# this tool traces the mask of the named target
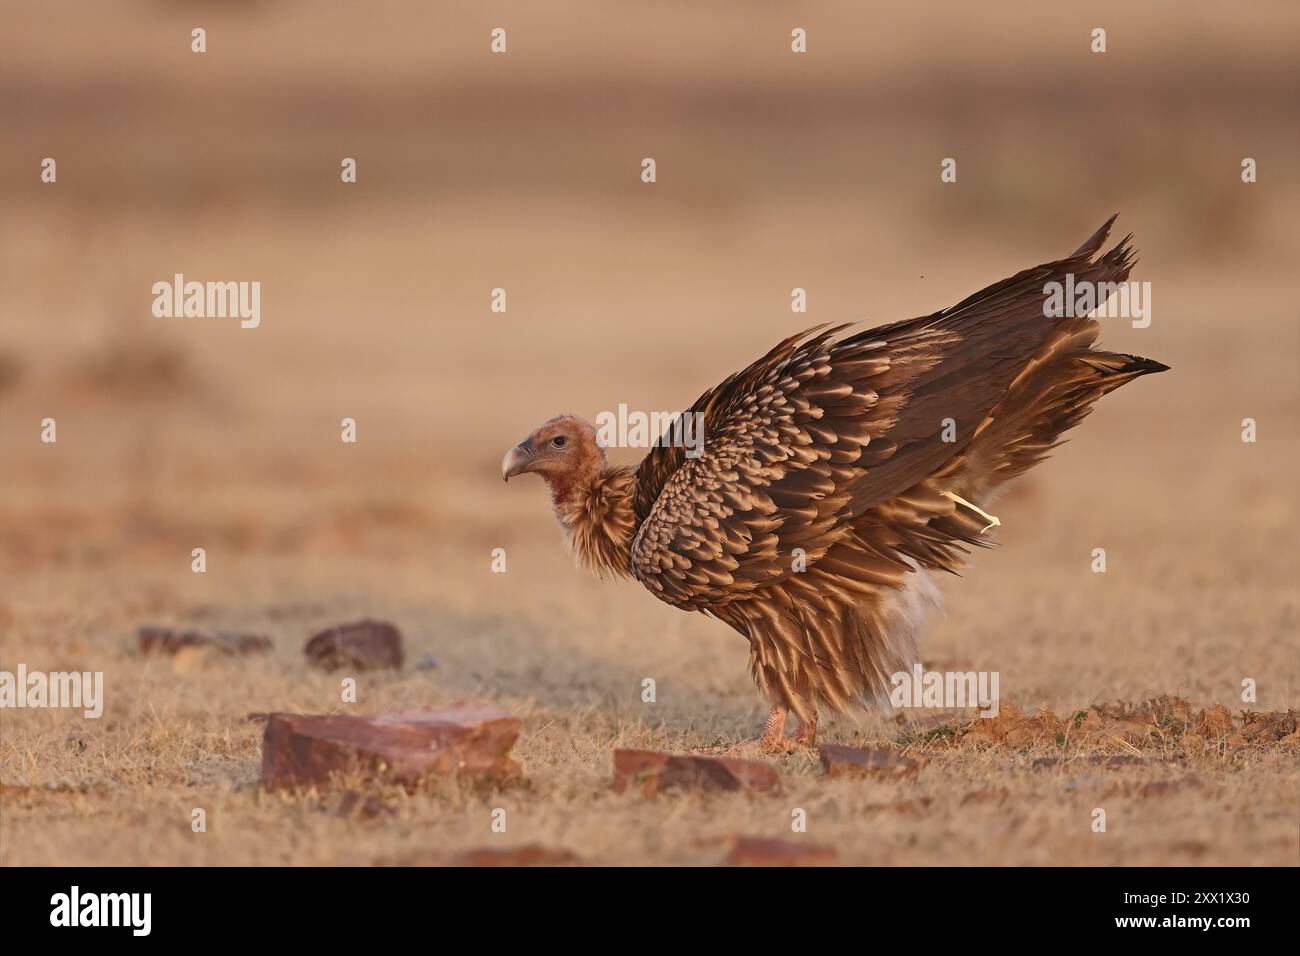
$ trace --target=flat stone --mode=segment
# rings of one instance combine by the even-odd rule
[[[1193,777],[1187,777],[1179,779],[1151,781],[1143,784],[1136,791],[1138,798],[1160,798],[1167,797],[1186,788],[1195,788],[1199,786],[1199,781]]]
[[[914,815],[923,816],[927,814],[933,801],[932,797],[924,796],[910,799],[893,801],[886,803],[875,803],[864,805],[863,813],[890,812],[906,815]]]
[[[1145,765],[1149,762],[1147,758],[1130,755],[1091,755],[1063,758],[1054,756],[1035,758],[1030,766],[1034,769],[1049,769],[1077,765],[1083,765],[1115,768],[1120,767]]]
[[[211,631],[204,629],[180,629],[161,626],[145,625],[138,629],[139,650],[147,655],[155,653],[173,655],[188,649],[210,649],[230,655],[256,653],[270,651],[272,644],[269,637],[255,634]]]
[[[338,807],[338,814],[343,817],[364,820],[371,820],[383,816],[392,816],[396,813],[395,809],[376,796],[353,790],[347,790],[343,794]]]
[[[548,847],[538,844],[528,844],[519,847],[501,848],[491,848],[481,847],[468,850],[459,854],[452,859],[451,865],[461,867],[573,866],[581,862],[578,856],[567,849]]]
[[[613,751],[614,774],[613,787],[619,793],[633,786],[648,796],[673,788],[733,791],[744,789],[772,792],[780,788],[779,774],[770,764],[757,760],[738,758],[623,749]]]
[[[450,776],[504,782],[520,776],[520,767],[508,756],[520,732],[520,719],[491,708],[474,705],[457,705],[449,707],[429,707],[374,716],[267,714],[263,746],[262,783],[269,788],[326,785],[337,775],[359,774],[362,778],[412,788],[423,778]]]
[[[798,840],[760,837],[742,836],[735,839],[727,860],[728,864],[751,866],[803,866],[833,864],[838,858],[837,851],[829,845]]]
[[[895,778],[914,774],[919,766],[918,761],[897,754],[891,751],[828,744],[820,746],[821,764],[828,777],[847,776],[869,776]]]
[[[404,660],[400,630],[390,623],[366,619],[330,628],[313,635],[305,645],[304,652],[309,664],[329,671],[344,670],[360,671],[378,669],[401,669]]]

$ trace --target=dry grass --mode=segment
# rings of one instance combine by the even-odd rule
[[[1209,4],[1170,28],[1163,13],[1036,14],[1009,33],[1002,7],[934,22],[912,13],[889,25],[846,6],[806,10],[819,55],[806,76],[754,52],[756,37],[789,35],[786,13],[763,10],[740,35],[723,7],[692,35],[685,4],[642,26],[518,9],[508,75],[447,32],[384,4],[362,24],[344,8],[297,20],[293,4],[202,7],[216,46],[198,74],[189,55],[151,53],[190,17],[145,4],[120,43],[90,43],[104,32],[55,12],[14,12],[15,53],[0,68],[8,149],[0,159],[0,445],[0,666],[104,671],[108,704],[97,722],[54,711],[3,711],[0,727],[0,864],[185,864],[439,862],[468,847],[545,844],[597,863],[712,863],[734,833],[789,837],[792,809],[808,812],[807,840],[834,845],[848,863],[1290,864],[1299,856],[1296,754],[1280,745],[1186,752],[1139,741],[1146,764],[1100,767],[1085,758],[1130,751],[1116,744],[1056,741],[956,749],[873,715],[830,722],[824,739],[904,749],[927,759],[909,781],[825,780],[811,756],[782,758],[783,795],[637,798],[609,792],[611,747],[712,747],[753,735],[764,710],[745,672],[746,649],[727,628],[661,605],[636,584],[595,583],[567,563],[540,487],[498,480],[503,450],[552,412],[679,408],[806,319],[887,321],[940,308],[1006,273],[1071,249],[1115,208],[1144,253],[1135,277],[1154,283],[1153,327],[1105,326],[1105,343],[1173,366],[1108,397],[1068,444],[999,503],[1001,549],[979,555],[922,644],[930,667],[1000,671],[1003,699],[1032,714],[1170,694],[1239,711],[1241,679],[1258,681],[1258,710],[1297,708],[1297,465],[1294,276],[1297,147],[1283,80],[1294,71],[1277,44],[1295,22],[1293,5],[1245,20]],[[358,711],[481,698],[522,716],[526,786],[493,793],[436,783],[418,794],[381,793],[396,812],[369,820],[340,816],[338,794],[267,795],[257,787],[261,731],[250,711],[339,711],[338,679],[306,670],[300,648],[314,628],[367,614],[399,624],[412,660],[433,653],[438,669],[362,677]],[[174,271],[263,282],[262,328],[151,319],[148,287]],[[136,626],[180,621],[269,633],[274,653],[242,660],[143,660],[132,649]],[[1076,55],[1095,15],[1111,25],[1112,60]],[[61,158],[56,192],[35,182],[31,155]],[[359,155],[362,181],[349,193],[335,181],[339,155]],[[634,181],[640,156],[659,155],[661,181],[648,193]],[[957,153],[960,188],[940,192],[936,158]],[[1257,187],[1236,180],[1242,155],[1262,158]],[[810,315],[789,315],[789,288],[809,288]],[[488,313],[488,289],[509,288],[508,316]],[[57,446],[36,441],[43,416],[59,419]],[[341,417],[359,420],[359,445],[338,442]],[[508,549],[509,573],[489,572],[493,547]],[[1246,416],[1260,422],[1257,445],[1238,440]],[[189,572],[195,546],[208,549],[208,573]],[[1090,572],[1094,547],[1107,548],[1108,574]],[[208,833],[190,832],[192,808],[208,811]],[[641,703],[642,678],[657,679],[658,702]],[[507,809],[507,833],[489,832],[494,807]],[[1107,833],[1089,828],[1097,806],[1108,810]]]

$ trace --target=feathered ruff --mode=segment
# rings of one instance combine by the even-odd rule
[[[571,552],[580,563],[601,578],[630,576],[630,547],[635,525],[631,493],[634,477],[632,469],[624,467],[605,468],[592,483],[579,494],[554,502],[555,510]]]

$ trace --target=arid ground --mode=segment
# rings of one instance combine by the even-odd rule
[[[738,834],[831,845],[846,864],[1295,864],[1300,861],[1300,789],[1293,714],[1299,706],[1300,318],[1296,304],[1300,144],[1295,118],[1300,7],[1262,2],[1248,17],[1219,2],[1152,8],[997,3],[869,14],[852,3],[607,5],[320,3],[33,5],[2,2],[0,41],[0,669],[103,671],[107,704],[99,720],[64,710],[0,710],[0,864],[441,864],[472,848],[541,845],[595,864],[714,864]],[[595,582],[567,558],[540,481],[500,482],[502,452],[555,412],[679,409],[786,335],[823,320],[880,323],[935,311],[1021,268],[1069,253],[1113,211],[1142,251],[1133,278],[1152,283],[1150,327],[1103,319],[1103,342],[1172,366],[1108,396],[1059,451],[998,503],[998,544],[949,581],[921,648],[929,668],[998,671],[1005,717],[986,733],[968,730],[974,713],[845,716],[825,724],[824,740],[894,750],[920,762],[906,779],[826,779],[813,753],[778,758],[781,794],[612,794],[612,748],[717,749],[754,735],[766,710],[748,675],[745,643],[723,625],[662,605],[635,582]],[[386,813],[343,813],[336,791],[284,794],[260,788],[261,711],[374,713],[462,700],[484,701],[521,717],[524,785],[488,790],[447,782],[375,792]],[[316,629],[366,616],[395,622],[406,636],[405,669],[359,675],[359,702],[342,704],[338,676],[307,668],[301,646]],[[262,282],[262,323],[153,317],[151,285],[174,275]],[[268,655],[141,657],[135,629],[153,622],[266,633],[275,644]],[[492,27],[508,28],[508,53],[488,52]],[[808,29],[809,53],[790,53],[792,27]],[[189,51],[193,26],[206,26],[208,53]],[[340,183],[341,158],[357,159],[358,182]],[[807,289],[808,314],[791,314],[792,288]],[[57,183],[40,182],[42,158],[57,158]],[[940,183],[942,158],[957,158],[957,182]],[[656,158],[658,182],[640,182],[642,158]],[[1107,53],[1089,51],[1096,26],[1108,29]],[[507,313],[488,309],[496,287],[508,290]],[[1244,157],[1257,160],[1258,182],[1242,183]],[[357,421],[357,443],[339,440],[345,417]],[[44,418],[57,421],[57,443],[41,442]],[[492,549],[506,549],[507,572],[492,572]]]

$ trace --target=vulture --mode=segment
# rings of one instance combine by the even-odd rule
[[[923,610],[938,598],[933,572],[959,573],[971,547],[989,544],[986,533],[1001,521],[988,510],[999,489],[1048,455],[1101,396],[1140,376],[1168,369],[1158,361],[1097,349],[1098,321],[1045,305],[1051,283],[1095,284],[1102,306],[1136,262],[1130,235],[1100,256],[1114,215],[1071,256],[1026,269],[934,314],[859,331],[851,325],[817,326],[784,339],[761,358],[703,394],[687,412],[702,423],[702,447],[687,449],[664,433],[637,467],[610,467],[593,425],[573,414],[551,418],[505,454],[503,479],[533,472],[545,480],[560,527],[578,561],[601,575],[633,577],[662,602],[723,621],[748,641],[750,673],[772,707],[759,743],[765,752],[786,753],[814,745],[819,710],[838,712],[887,701],[893,674],[912,671]],[[788,716],[796,718],[793,737],[787,735]]]

